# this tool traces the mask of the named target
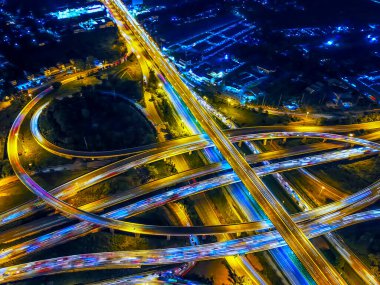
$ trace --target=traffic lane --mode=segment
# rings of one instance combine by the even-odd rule
[[[14,281],[50,274],[55,274],[70,271],[79,271],[93,269],[138,267],[148,265],[152,265],[169,264],[212,259],[228,256],[245,254],[280,247],[286,244],[277,231],[273,231],[256,235],[250,237],[209,244],[176,248],[148,250],[141,250],[125,252],[116,252],[96,253],[62,257],[28,263],[0,269],[0,282],[4,283]],[[341,228],[349,226],[358,223],[380,218],[380,210],[373,210],[356,214],[340,219],[313,223],[312,225],[303,225],[302,228],[309,237],[313,238]]]

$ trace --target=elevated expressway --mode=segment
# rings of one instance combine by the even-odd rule
[[[23,264],[0,269],[0,282],[2,283],[21,280],[38,276],[67,272],[73,272],[85,270],[106,269],[134,268],[146,265],[173,264],[181,263],[196,260],[196,261],[212,259],[223,257],[227,255],[238,255],[270,249],[286,245],[280,234],[276,231],[271,231],[244,238],[237,239],[224,242],[214,243],[197,246],[161,249],[117,252],[111,252],[93,253],[62,257]],[[305,224],[300,227],[310,239],[343,227],[368,220],[380,219],[380,210],[374,210],[351,215],[339,220],[329,220],[328,218],[317,220],[311,224]]]
[[[19,159],[14,156],[17,154],[17,138],[20,126],[26,114],[35,106],[36,102],[31,101],[27,112],[18,116],[12,128],[8,146],[11,162],[14,167],[17,174],[26,186],[44,200],[57,209],[71,216],[75,216],[80,219],[84,220],[95,225],[109,227],[132,232],[138,232],[135,226],[130,224],[125,224],[121,227],[122,222],[97,216],[73,207],[56,198],[48,193],[26,174],[20,163]],[[192,141],[196,136],[184,139],[185,144],[181,150],[176,144],[180,143],[182,147],[183,141],[179,142],[169,142],[172,146],[165,145],[163,148],[157,147],[118,162],[113,165],[113,169],[107,173],[104,168],[98,171],[97,176],[91,177],[92,173],[80,182],[69,183],[60,188],[61,195],[64,196],[65,191],[69,192],[73,190],[83,189],[89,186],[119,174],[128,169],[135,166],[174,155],[206,147],[212,147],[212,142],[206,136],[200,135],[201,140],[197,142],[196,146],[192,145]],[[227,151],[232,147],[233,156],[227,157],[227,160],[234,170],[239,169],[247,180],[245,184],[255,187],[262,187],[261,183],[256,174],[240,154],[219,129],[213,129],[214,125],[203,122],[215,135],[221,134],[221,137],[212,140],[218,148]],[[56,151],[56,154],[68,157],[78,156],[84,158],[101,158],[123,156],[132,150],[122,150],[97,154],[91,153],[75,153],[54,149],[54,145],[43,144],[43,140],[33,133],[39,142],[52,152]],[[289,137],[300,137],[304,136],[317,137],[316,135],[310,132],[310,128],[307,127],[308,133],[287,133],[282,132],[267,134],[259,134],[255,137],[240,130],[240,137],[233,142],[258,139],[271,139]],[[358,144],[363,146],[361,153],[378,151],[378,145],[358,139],[328,134],[322,134],[321,138],[341,140],[346,143]],[[313,253],[314,249],[307,248],[301,249],[299,253],[306,252]],[[260,196],[262,193],[257,193],[256,188],[250,189],[253,196],[255,194]],[[275,217],[278,209],[274,209],[273,214],[275,218],[280,218],[279,224],[284,223],[280,217]],[[165,152],[162,157],[158,155],[159,150]],[[140,149],[133,149],[135,153],[144,151]],[[236,162],[234,156],[236,153],[240,156]],[[245,164],[249,166],[249,171],[246,172]],[[123,164],[129,159],[130,159],[130,164]],[[317,264],[310,264],[311,268],[317,266]],[[240,158],[245,162],[239,165]],[[321,274],[320,272],[312,272],[316,275]],[[331,270],[329,268],[325,268],[327,272]],[[225,138],[228,142],[225,146]],[[268,199],[276,198],[268,196]],[[306,164],[301,166],[306,166],[308,162],[305,161]],[[287,232],[286,226],[283,230]],[[307,256],[305,260],[311,259]],[[229,168],[228,163],[225,169]],[[235,180],[239,177],[235,175]],[[263,201],[264,204],[269,201]],[[304,237],[301,231],[301,237]],[[288,232],[290,236],[293,234]]]
[[[231,173],[223,179],[219,178],[206,180],[195,184],[183,186],[139,201],[104,214],[107,218],[124,219],[166,204],[167,203],[193,195],[221,185],[236,182],[232,178],[230,182]],[[298,223],[302,223],[326,217],[331,220],[336,219],[340,219],[367,206],[372,204],[378,200],[380,192],[380,182],[378,182],[342,200],[305,212],[292,215],[293,220]],[[92,232],[98,228],[94,225],[86,222],[81,222],[50,233],[46,234],[34,239],[3,250],[0,255],[0,263],[15,259],[37,251],[48,248],[66,241]],[[134,226],[137,232],[140,228],[154,229],[161,234],[183,235],[187,236],[191,234],[210,234],[272,229],[273,225],[267,220],[249,223],[214,226],[188,227],[158,226],[135,224],[129,224]],[[59,217],[48,217],[41,221],[36,221],[37,226],[33,223],[26,229],[15,228],[15,232],[22,238],[25,230],[32,230],[34,234],[39,231],[39,225],[45,231],[50,226],[57,226],[65,223],[66,219]],[[95,210],[100,207],[104,207],[107,201],[116,201],[120,202],[122,196],[118,195],[100,200],[100,201],[83,206],[85,210]],[[8,232],[1,234],[12,238],[14,231]],[[132,195],[127,198],[132,199],[138,197]],[[142,190],[143,186],[138,189]]]
[[[119,10],[119,15],[124,18],[125,23],[131,30],[162,73],[166,78],[175,88],[183,101],[197,120],[200,125],[207,134],[241,180],[255,200],[283,237],[289,246],[297,256],[313,278],[319,284],[344,284],[345,282],[342,278],[313,245],[291,219],[287,212],[256,174],[238,151],[218,127],[211,117],[184,83],[175,68],[168,63],[152,40],[129,13],[124,4],[119,0],[115,0],[111,3]],[[107,6],[109,2],[105,1]]]
[[[46,93],[43,93],[33,99],[22,111],[16,119],[11,129],[8,145],[8,150],[10,161],[14,169],[16,174],[20,179],[29,189],[46,202],[58,210],[71,216],[75,216],[80,219],[104,227],[108,227],[123,231],[136,232],[136,228],[130,225],[120,221],[112,220],[92,214],[71,206],[66,203],[53,195],[57,194],[62,195],[69,192],[86,188],[94,184],[108,179],[126,171],[131,168],[150,162],[152,162],[186,152],[202,148],[211,146],[210,142],[206,140],[201,141],[196,144],[187,144],[182,141],[190,140],[188,138],[182,139],[180,145],[174,144],[174,147],[155,148],[149,151],[132,156],[121,160],[94,171],[60,186],[49,193],[34,181],[26,172],[19,160],[17,148],[17,138],[20,127],[25,117],[33,107]],[[380,149],[379,145],[375,143],[356,138],[324,133],[323,134],[313,133],[279,132],[278,133],[242,135],[231,140],[235,142],[243,140],[263,139],[267,138],[271,139],[280,138],[301,137],[305,136],[336,140],[359,145],[366,147],[361,149],[362,153]],[[18,208],[16,216],[21,216],[22,212]],[[307,166],[307,162],[300,166]],[[139,232],[148,234],[150,232]],[[30,212],[29,208],[26,212]]]
[[[355,152],[360,151],[361,155],[368,151],[376,153],[380,147],[376,143],[368,142],[367,141],[355,138],[329,134],[321,134],[309,133],[305,134],[299,133],[286,133],[286,132],[267,134],[254,134],[250,135],[244,132],[244,134],[240,133],[242,137],[239,137],[236,141],[262,138],[274,138],[295,137],[299,138],[304,136],[335,139],[352,144],[359,144],[363,147],[360,148],[345,150],[347,152],[351,151]],[[342,209],[346,207],[346,215],[355,211],[367,205],[366,203],[371,203],[377,199],[379,190],[379,185],[375,183],[373,186],[363,190],[355,195],[357,197],[349,197],[346,205],[344,201],[337,202],[335,210],[337,210],[338,215],[335,214],[335,219],[342,218],[343,214],[336,209]],[[188,235],[194,233],[199,234],[231,232],[238,232],[244,229],[243,231],[250,231],[258,229],[270,228],[274,226],[268,221],[264,221],[264,223],[254,223],[243,225],[245,224],[235,225],[224,225],[216,227],[212,226],[189,228],[177,228],[178,231],[182,231],[181,235]],[[124,166],[125,162],[121,159],[122,163],[118,162],[114,163],[112,171],[108,173],[102,168],[98,173],[101,173],[94,179],[90,180],[88,175],[83,181],[83,185],[79,187],[73,187],[70,189],[70,183],[60,188],[64,192],[68,190],[81,189],[81,187],[85,188],[104,179],[111,177],[124,171],[129,168]],[[143,163],[147,163],[159,159],[153,153],[158,150],[156,148],[150,152],[141,153],[123,160],[130,160],[134,166]],[[154,203],[154,199],[163,199],[163,204],[192,194],[182,194],[183,196],[175,192],[169,193],[166,196],[158,195],[151,200],[141,202],[140,205],[149,205],[157,206],[162,205]],[[97,216],[90,216],[89,223],[78,224],[78,228],[86,229],[88,231],[93,230],[95,226],[91,224]],[[215,185],[214,187],[222,185],[220,178],[215,178],[214,182],[206,181],[208,182],[203,183],[203,191]],[[110,214],[111,217],[118,218],[125,218],[129,215],[125,213],[131,213],[122,208],[121,211],[116,211]],[[38,246],[32,244],[26,247],[24,243],[19,247],[27,253]],[[142,225],[128,224],[126,229],[133,232],[138,232],[138,227]],[[231,183],[239,181],[238,177],[234,173],[224,176],[229,178]],[[21,120],[16,119],[15,124],[16,130],[21,124],[24,117],[27,113],[21,112]],[[31,178],[24,172],[21,177],[25,179],[25,183],[31,183],[31,185],[36,185],[31,182]],[[333,209],[332,205],[328,205],[326,209],[329,208],[328,212],[323,212],[329,216],[334,215]],[[145,212],[150,207],[136,207],[139,205],[134,205],[129,209],[137,209]],[[79,232],[72,232],[70,228],[67,228],[62,231],[65,232],[71,237]],[[12,256],[8,250],[6,250],[0,254],[1,257],[7,259],[7,257]],[[307,165],[310,161],[309,159],[302,161],[298,161],[300,167],[302,167]],[[191,149],[198,149],[206,146],[210,146],[210,144],[205,145],[203,141],[202,144],[195,147],[190,144]],[[42,245],[47,241],[46,237],[37,239],[39,244]],[[219,164],[220,169],[229,169],[228,164]],[[180,153],[189,151],[188,147],[186,147],[178,152]],[[60,236],[62,233],[53,233],[56,243],[56,237]],[[198,191],[202,191],[202,187],[189,187],[187,188],[198,189]],[[170,232],[160,229],[164,231],[159,234],[171,234],[174,232]],[[17,137],[18,132],[12,127],[14,136]],[[173,155],[172,153],[170,154],[164,153],[162,157]],[[295,166],[294,162],[287,166],[287,168]],[[287,161],[281,162],[278,165],[290,163]],[[269,167],[276,169],[276,165],[273,164]],[[330,159],[335,156],[331,155],[327,155]],[[13,150],[17,153],[17,146]],[[147,227],[157,228],[157,226],[149,226]],[[353,203],[355,199],[359,204]],[[176,228],[173,227],[169,229],[171,231]],[[33,100],[29,103],[33,106]],[[25,106],[30,112],[29,106]],[[84,211],[85,214],[82,219],[88,214]],[[313,219],[320,216],[312,216]],[[321,157],[321,155],[317,155],[314,157]],[[304,215],[310,214],[308,211]],[[262,166],[263,169],[268,166]],[[270,173],[269,169],[265,170]],[[260,171],[256,170],[260,175]],[[322,210],[318,208],[316,211]],[[104,224],[100,224],[101,226],[105,226]],[[39,100],[37,95],[36,100]],[[199,173],[194,174],[199,176]],[[188,232],[183,232],[184,229]],[[342,152],[336,152],[337,154]],[[286,166],[282,168],[286,169]],[[193,192],[197,194],[197,191]],[[65,235],[61,236],[65,238]],[[306,163],[306,165],[301,164]]]
[[[51,194],[56,195],[60,198],[71,193],[75,193],[94,184],[105,180],[115,176],[131,168],[147,163],[206,147],[211,147],[213,144],[202,135],[185,138],[161,144],[157,144],[145,147],[146,151],[111,164],[87,174],[52,190]],[[339,141],[350,144],[356,144],[368,147],[378,148],[378,145],[358,138],[329,134],[285,132],[253,134],[251,128],[226,131],[232,142],[238,142],[244,140],[267,139],[271,139],[293,137],[303,137],[307,136]],[[17,118],[13,126],[8,140],[14,142],[8,144],[10,156],[16,161],[17,147],[16,141],[17,141],[18,130],[24,118],[33,108],[50,90],[49,89],[37,96],[25,107]],[[5,214],[0,215],[0,220],[3,224],[32,213],[44,203],[36,203],[30,204],[30,203]],[[52,144],[46,141],[40,133],[38,129],[38,115],[42,109],[40,107],[33,117],[31,124],[32,132],[37,140],[49,151]],[[75,151],[65,150],[61,155],[58,146],[52,152],[65,157],[69,152],[71,158]],[[104,153],[88,153],[91,158],[109,158],[109,153],[104,157]],[[24,170],[21,170],[22,178],[23,183],[31,183],[32,179],[28,176]],[[115,155],[120,155],[124,156],[130,153],[130,149],[122,150],[110,151]],[[333,129],[349,129],[342,126],[329,128]],[[377,124],[366,124],[366,127],[374,128]],[[15,163],[16,167],[21,167],[20,163]],[[78,155],[83,158],[83,152]],[[359,126],[363,129],[363,124]],[[327,144],[327,148],[332,146]],[[267,155],[266,159],[271,159]],[[29,185],[32,189],[34,185]],[[253,155],[252,158],[258,158]],[[13,152],[10,147],[14,148]]]
[[[204,135],[194,135],[186,138],[132,148],[121,149],[117,150],[101,151],[96,152],[73,150],[64,148],[56,145],[46,139],[40,131],[38,123],[42,111],[47,107],[49,103],[45,103],[34,112],[30,124],[32,134],[38,144],[46,150],[56,155],[70,159],[74,158],[93,159],[103,159],[121,157],[139,153],[154,149],[169,147],[176,145],[181,145],[187,143],[196,143],[205,140],[210,144],[210,148],[214,143]],[[345,133],[363,129],[368,131],[380,129],[378,122],[371,122],[367,123],[348,125],[326,126],[260,126],[252,128],[231,129],[223,130],[227,137],[230,138],[233,143],[242,141],[241,137],[247,135],[252,135],[251,140],[266,140],[277,139],[280,137],[271,136],[270,133],[292,132],[297,133],[304,133],[306,138],[306,133]],[[372,140],[380,137],[380,133],[376,133],[369,138]],[[253,135],[257,133],[261,133],[261,136],[254,137]],[[336,140],[343,142],[345,142],[337,136]],[[348,139],[344,136],[344,140]]]
[[[334,239],[332,244],[334,244],[335,248],[345,257],[346,261],[350,263],[355,270],[363,279],[367,284],[376,284],[375,280],[369,270],[369,269],[356,258],[355,254],[351,252],[349,248],[342,243],[343,242],[338,243],[334,242],[338,239]],[[315,151],[331,148],[342,147],[339,145],[331,144],[326,146],[326,143],[321,143],[317,144],[313,144],[311,149],[305,148],[305,146],[298,149],[299,154]],[[288,152],[288,156],[297,155],[296,149],[292,149],[281,152],[281,151],[266,153],[267,161],[271,158],[279,159]],[[331,188],[328,186],[324,192],[330,192],[328,196],[334,200],[339,199],[343,197],[341,193],[334,191],[331,192],[327,191]],[[248,162],[254,161],[258,162],[263,161],[264,155],[250,156],[246,158]],[[288,188],[287,192],[292,196],[297,195],[295,190]],[[378,138],[378,134],[374,133],[375,134],[367,135],[373,139]],[[331,240],[334,234],[330,234],[326,236]],[[277,173],[276,177],[282,177]],[[297,204],[299,198],[295,198]],[[300,204],[301,208],[305,207],[304,205]],[[217,115],[214,110],[213,114]],[[250,160],[251,157],[255,160]],[[313,164],[315,162],[309,161]],[[306,170],[302,170],[306,173]],[[209,223],[213,225],[213,222]],[[291,190],[292,190],[292,193],[289,192]]]

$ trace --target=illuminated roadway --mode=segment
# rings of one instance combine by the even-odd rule
[[[131,168],[145,163],[154,161],[190,151],[212,146],[211,142],[203,139],[204,135],[191,137],[168,142],[159,147],[155,144],[151,150],[119,161],[94,171],[74,180],[52,190],[51,194],[56,195],[58,199],[70,194],[88,187],[94,184],[115,176]],[[239,134],[239,136],[231,137],[231,141],[236,142],[244,140],[265,139],[271,139],[289,137],[301,137],[305,136],[312,137],[318,137],[326,139],[337,140],[342,142],[362,145],[368,147],[378,148],[378,144],[356,138],[330,134],[286,132],[255,134],[248,134],[253,130],[250,128],[231,131],[231,134]],[[31,110],[51,89],[35,97],[22,111],[12,127],[8,148],[14,147],[13,151],[9,150],[11,161],[18,161],[17,152],[17,137],[18,129],[22,121]],[[38,203],[24,205],[23,209],[17,208],[11,213],[0,215],[0,221],[4,223],[12,221],[25,215],[33,213],[33,211],[44,203],[40,202]],[[33,190],[33,187],[37,185],[26,173],[18,162],[14,164],[20,169],[21,181]],[[32,126],[32,133],[36,128],[36,121]],[[39,185],[38,189],[44,191]],[[89,220],[94,222],[91,216]],[[90,156],[96,157],[95,153]],[[194,137],[199,139],[194,141]],[[76,212],[67,212],[73,214]],[[83,215],[79,218],[83,219]]]
[[[33,115],[31,121],[31,131],[38,144],[45,149],[53,154],[71,159],[72,158],[104,158],[120,157],[138,153],[156,148],[173,146],[173,144],[180,145],[184,142],[183,139],[179,139],[165,142],[131,148],[115,150],[93,152],[73,150],[67,149],[56,145],[47,140],[41,133],[38,126],[38,121],[43,109],[47,107],[49,103],[45,103],[36,110]],[[360,129],[372,130],[373,129],[380,129],[380,127],[377,122],[373,122],[356,125],[338,126],[265,126],[260,126],[256,128],[248,128],[224,130],[227,136],[231,138],[238,137],[233,142],[242,141],[239,137],[263,132],[265,137],[251,137],[250,140],[261,139],[275,139],[280,137],[270,136],[270,133],[291,132],[307,133],[308,132],[320,133],[325,132],[348,132]],[[203,135],[194,135],[186,138],[186,142],[191,142],[196,143],[200,141],[207,140],[212,147],[212,142]],[[339,136],[335,139],[333,140],[339,140]],[[377,134],[377,138],[379,138],[380,134]]]
[[[32,100],[25,108],[25,112],[21,112],[17,118],[12,128],[8,146],[9,150],[10,158],[11,162],[15,168],[16,174],[19,174],[19,176],[23,182],[26,182],[30,189],[39,192],[42,198],[46,201],[47,197],[50,199],[52,205],[58,208],[64,212],[76,215],[80,218],[85,219],[90,222],[101,221],[98,225],[111,227],[109,223],[107,225],[107,220],[103,220],[102,218],[86,213],[68,205],[61,201],[50,195],[30,178],[25,172],[19,162],[17,151],[17,137],[20,126],[24,118],[25,114],[27,114],[41,97],[48,92],[45,92],[36,97],[36,101]],[[128,225],[124,230],[131,231],[135,229]],[[325,135],[329,137],[339,138],[339,136],[328,134]],[[274,134],[270,134],[270,138],[277,138],[278,135]],[[355,138],[356,142],[363,143],[361,140]],[[91,183],[88,182],[91,180],[85,180],[86,185]],[[248,139],[247,134],[244,138]],[[120,229],[120,226],[115,226],[119,229]],[[307,136],[312,135],[313,134],[307,134]],[[192,149],[187,149],[188,151]],[[120,223],[118,221],[116,224]],[[346,141],[348,140],[344,139]]]
[[[17,137],[20,126],[23,120],[32,108],[46,93],[42,93],[29,102],[16,119],[12,126],[9,138],[8,147],[9,158],[16,174],[20,179],[32,192],[41,197],[44,201],[63,212],[103,227],[108,227],[124,231],[134,232],[136,230],[128,224],[124,224],[120,221],[111,220],[88,213],[71,206],[60,200],[62,197],[57,198],[52,195],[59,191],[61,196],[74,190],[80,190],[124,172],[133,167],[146,163],[169,157],[206,146],[205,141],[199,144],[193,145],[182,144],[173,148],[158,149],[154,149],[149,152],[141,153],[109,165],[103,167],[54,189],[51,194],[46,191],[31,178],[25,171],[21,165],[19,160],[17,148]],[[374,143],[356,138],[352,138],[338,135],[330,134],[302,133],[280,132],[278,133],[262,134],[242,135],[238,140],[247,140],[263,138],[296,137],[322,137],[322,138],[353,142],[368,147],[379,149],[379,145]],[[21,216],[23,212],[18,209],[15,216]],[[362,152],[371,151],[370,149],[362,149]],[[27,213],[31,213],[30,209],[25,209]],[[303,161],[305,167],[308,161]],[[9,215],[5,220],[10,220]],[[150,232],[140,232],[144,234]]]
[[[183,186],[149,198],[140,201],[105,214],[108,217],[118,219],[125,219],[138,214],[180,199],[197,194],[212,188],[223,185],[222,183],[235,183],[239,181],[230,178],[234,175],[229,174],[223,179],[210,179],[190,185]],[[329,204],[309,211],[296,214],[293,215],[293,220],[298,223],[302,223],[306,221],[312,221],[318,218],[323,219],[339,219],[350,214],[366,207],[372,204],[378,200],[380,192],[380,181],[340,201]],[[6,249],[0,254],[0,263],[15,259],[40,250],[48,248],[66,241],[94,231],[98,228],[90,223],[82,222],[53,232],[46,234],[34,239]],[[267,220],[253,222],[233,225],[208,226],[188,227],[160,226],[155,226],[134,224],[137,230],[139,227],[154,228],[162,234],[184,235],[197,234],[227,233],[245,231],[261,230],[273,228],[273,225]],[[49,217],[36,221],[37,225],[41,226],[43,230],[47,230],[49,225],[46,220],[50,221],[54,227],[68,221],[59,216],[57,217]],[[120,196],[112,196],[103,199],[98,202],[87,204],[83,209],[94,211],[104,206],[104,201],[120,200]],[[23,230],[21,226],[21,229],[14,229],[22,239]],[[41,230],[32,222],[30,226],[37,232]],[[14,232],[9,233],[5,232],[4,235],[12,239]],[[139,195],[131,195],[127,199],[134,199]],[[137,188],[140,190],[153,185],[147,185]]]
[[[125,22],[140,41],[143,46],[166,78],[180,94],[181,98],[204,130],[214,143],[228,163],[240,178],[255,200],[260,206],[290,247],[300,260],[313,278],[319,284],[346,284],[344,280],[313,245],[291,219],[287,212],[256,174],[238,151],[219,128],[213,119],[196,99],[192,93],[184,83],[176,70],[167,62],[153,42],[129,13],[123,3],[119,0],[113,0],[113,4],[118,7],[121,16],[124,16]]]
[[[277,231],[272,231],[244,238],[196,246],[161,249],[114,252],[92,253],[49,259],[3,268],[0,269],[0,281],[2,283],[30,278],[37,276],[76,271],[102,269],[133,268],[145,265],[154,265],[180,263],[191,261],[196,261],[212,259],[223,257],[227,255],[239,255],[276,248],[287,245]],[[339,220],[328,221],[329,219],[318,220],[311,225],[306,223],[300,227],[310,239],[347,226],[366,221],[380,218],[380,210],[373,210],[351,215]]]
[[[355,139],[355,143],[356,142],[360,142],[361,145],[365,145],[366,147],[371,146],[371,147],[376,146],[378,147],[377,144],[368,142],[368,143],[359,139]],[[332,138],[336,138],[341,139],[346,142],[347,142],[347,139],[350,140],[350,139],[354,140],[353,138],[344,138],[343,136],[339,136],[330,134],[324,134],[322,135],[327,135],[327,137]],[[296,134],[294,133],[289,136],[294,136],[298,137],[300,135],[302,136],[303,134]],[[308,136],[320,136],[320,134],[315,134],[309,133]],[[284,131],[282,134],[283,137],[285,135],[286,137],[286,133]],[[263,134],[257,134],[257,136],[263,136]],[[272,133],[273,137],[277,137],[280,135],[273,135]],[[357,151],[357,149],[353,149],[351,150]],[[22,123],[21,122],[16,120],[16,122]],[[265,134],[266,137],[269,134]],[[247,135],[245,135],[245,138],[247,138]],[[144,154],[140,154],[140,155],[144,156]],[[6,252],[2,253],[5,254]],[[288,162],[283,162],[286,163]],[[85,181],[87,181],[86,179]],[[228,226],[230,226],[229,224]],[[16,125],[17,127],[17,124]],[[251,228],[252,230],[252,227]]]
[[[335,276],[336,272],[322,259],[312,259],[321,257],[302,232],[293,222],[286,212],[266,187],[262,183],[254,171],[236,149],[225,135],[219,129],[203,109],[196,110],[196,100],[193,100],[191,92],[187,89],[183,89],[180,79],[174,84],[184,93],[189,92],[189,98],[183,96],[183,100],[188,102],[189,107],[202,126],[206,131],[228,162],[250,191],[253,197],[258,200],[268,216],[300,259],[309,270],[311,274],[314,278],[331,273],[334,275],[327,276],[317,281],[323,283],[330,282],[338,284],[339,276]],[[32,101],[26,108],[26,113],[19,115],[16,120],[13,126],[9,137],[8,150],[11,163],[20,179],[35,193],[52,206],[64,212],[95,224],[100,220],[98,225],[111,227],[104,224],[101,217],[84,212],[69,205],[49,194],[27,175],[20,163],[17,153],[17,138],[20,126],[26,114],[36,104]],[[91,180],[85,180],[85,188],[94,183]],[[133,232],[130,224],[125,230]],[[267,139],[277,138],[276,134],[271,136]],[[189,148],[184,151],[189,151],[198,148]],[[120,167],[121,171],[125,171],[126,167]],[[302,248],[297,248],[299,242]],[[355,142],[361,144],[361,140]],[[268,204],[270,208],[265,208]],[[172,155],[166,154],[166,157]],[[104,177],[105,178],[113,177],[112,176]],[[140,162],[144,160],[143,157]]]
[[[38,126],[38,117],[41,112],[42,108],[46,106],[46,105],[36,111],[33,117],[31,122],[32,130],[33,134],[36,139],[40,138],[40,145],[41,145],[50,151],[56,154],[62,153],[66,154],[68,153],[73,155],[73,151],[62,149],[58,149],[58,151],[51,151],[58,147],[53,145],[49,146],[49,143],[44,140],[39,132],[38,127],[33,130],[33,126]],[[341,244],[339,247],[337,243],[333,243],[336,249],[340,252],[345,253],[344,255],[347,262],[351,264],[356,260],[348,257],[346,252],[350,249]],[[97,155],[101,155],[106,156],[110,155],[110,154],[118,156],[123,154],[125,152],[123,150],[115,152],[110,151],[103,154],[98,153]],[[361,276],[367,277],[369,274],[363,274],[359,269],[360,269],[359,265],[363,265],[357,259],[355,267],[356,272]],[[322,148],[328,149],[325,143],[315,144],[315,150],[319,149],[317,148],[324,149]],[[138,148],[134,149],[130,149],[129,152],[138,151]],[[260,161],[250,160],[246,157],[248,162],[258,162]],[[274,156],[276,159],[281,158],[281,153],[278,153],[278,157]],[[330,148],[335,148],[339,146],[337,146],[332,144]],[[282,155],[286,155],[287,151],[283,151]],[[91,156],[93,153],[88,152],[87,155]],[[368,284],[375,284],[372,282],[368,282],[364,279]],[[312,164],[315,162],[309,161],[308,163]],[[328,236],[329,240],[331,240],[331,236]],[[75,153],[80,155],[80,152]],[[302,147],[300,150],[302,154]],[[327,157],[330,154],[326,154]],[[331,194],[330,197],[334,197]],[[273,153],[271,154],[273,158]],[[326,162],[328,160],[323,160]],[[292,155],[294,153],[289,154]],[[335,193],[330,193],[333,194]]]
[[[365,147],[369,147],[378,149],[378,145],[374,143],[368,142],[358,139],[341,136],[330,134],[318,134],[308,133],[307,136],[312,137],[326,137],[330,139],[336,139],[344,141],[344,142],[357,143]],[[25,107],[26,112],[21,112],[19,117],[15,121],[14,127],[12,127],[11,133],[17,138],[18,128],[20,126],[24,117],[31,109],[30,105]],[[296,133],[287,133],[283,132],[280,134],[271,134],[270,138],[274,138],[291,137],[302,137],[306,134]],[[135,162],[134,165],[138,165],[138,163],[145,163],[150,161],[149,156],[145,153],[139,154],[140,160],[136,162],[133,158],[127,158],[126,160],[131,159],[129,160]],[[92,184],[98,182],[96,179],[91,181],[88,177],[82,181],[86,183],[82,187],[87,187]],[[63,229],[68,235],[62,235],[63,237],[70,238],[70,236],[74,236],[76,234],[67,229]],[[357,197],[361,197],[361,203],[369,200],[363,199],[363,195],[368,195],[368,189],[364,193],[360,193]],[[107,174],[104,173],[104,169],[100,169],[99,173],[101,174],[100,179],[107,178]],[[255,134],[257,138],[264,138],[268,137],[268,134]],[[374,191],[378,191],[378,185],[375,185],[370,192],[378,194],[378,193]],[[26,179],[27,183],[30,183],[27,173],[23,173],[22,177]],[[22,249],[27,253],[33,249],[32,245],[31,247],[26,248]],[[244,139],[249,139],[253,137],[244,133]],[[351,200],[348,204],[341,204],[343,208],[348,205],[353,205]],[[49,92],[51,90],[48,90],[43,93],[39,95],[40,98]],[[346,151],[355,151],[353,152],[360,151],[359,147],[358,149],[352,149]],[[6,256],[8,251],[4,251],[1,255]],[[124,162],[117,162],[116,164],[120,163],[119,166],[123,166]],[[206,184],[205,189],[209,188],[211,184]],[[16,148],[12,150],[17,154],[17,144]],[[121,167],[121,171],[125,171],[126,168]],[[153,156],[152,155],[150,159],[158,159]],[[232,225],[233,228],[234,226],[239,227],[243,225]],[[112,174],[117,176],[118,171]],[[225,225],[226,228],[230,227],[231,225]],[[29,104],[34,105],[33,100]],[[304,162],[308,163],[308,157]],[[37,95],[36,100],[40,99]],[[143,208],[142,208],[143,211],[148,210]],[[61,187],[61,189],[65,189],[65,187]],[[173,199],[173,197],[169,197],[169,199]],[[326,212],[331,214],[331,211]],[[59,235],[54,236],[59,238]],[[255,228],[251,226],[250,229]],[[367,149],[365,150],[363,149],[364,153]],[[154,150],[153,153],[158,150]],[[288,163],[287,161],[282,163]],[[75,186],[74,189],[78,189]],[[264,223],[268,225],[268,222]],[[337,204],[342,203],[341,201]],[[120,218],[120,211],[119,213],[118,212]],[[238,139],[243,139],[242,137]],[[164,156],[168,154],[164,154]],[[333,156],[329,156],[330,158]],[[300,164],[302,165],[302,161]],[[235,174],[235,178],[237,178],[236,176]],[[75,181],[73,184],[75,185]],[[199,147],[205,147],[204,146]],[[188,149],[185,150],[188,151]],[[89,226],[89,224],[86,225]],[[35,184],[30,184],[33,185]]]

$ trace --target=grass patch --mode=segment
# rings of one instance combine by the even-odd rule
[[[66,97],[61,100],[54,100],[49,106],[46,112],[46,117],[40,121],[40,126],[48,140],[55,142],[56,144],[67,148],[81,150],[103,150],[127,148],[151,143],[155,141],[155,131],[142,114],[130,102],[117,97],[111,97],[102,94],[91,87],[82,88],[81,94],[77,94],[71,98]]]
[[[380,158],[377,156],[357,161],[344,163],[340,162],[316,166],[311,168],[312,172],[314,173],[324,181],[336,188],[345,190],[349,193],[354,193],[361,189],[366,187],[373,183],[380,178]]]
[[[261,125],[271,125],[282,124],[286,125],[293,120],[291,116],[285,115],[271,115],[264,111],[260,110],[251,109],[247,107],[236,104],[230,104],[220,99],[214,99],[210,102],[213,106],[227,117],[229,118],[239,126],[242,127],[247,127]]]

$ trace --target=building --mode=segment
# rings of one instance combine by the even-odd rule
[[[143,4],[143,0],[132,0],[132,6],[144,5]]]

